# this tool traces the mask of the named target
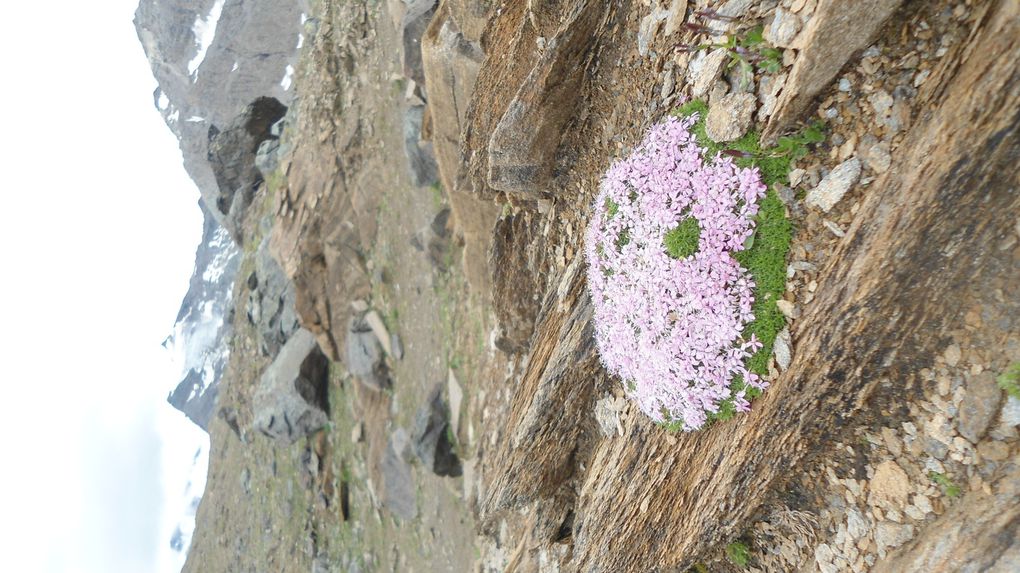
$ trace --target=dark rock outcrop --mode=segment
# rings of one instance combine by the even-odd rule
[[[462,468],[449,437],[450,417],[449,408],[442,395],[443,383],[435,386],[417,412],[412,440],[414,452],[428,470],[440,476],[461,476]]]
[[[281,349],[276,358],[262,375],[253,402],[255,428],[266,435],[282,441],[291,442],[322,428],[329,421],[328,410],[328,379],[329,361],[319,348],[313,334],[303,329],[296,332]]]
[[[215,208],[223,218],[224,224],[237,242],[242,243],[241,228],[245,213],[263,179],[262,173],[256,168],[256,156],[262,142],[278,138],[271,133],[272,126],[282,119],[288,108],[273,97],[259,97],[250,104],[222,130],[214,126],[209,127],[208,159],[213,171],[218,190],[215,199]]]
[[[163,343],[182,367],[183,379],[168,397],[168,402],[205,430],[214,412],[219,380],[226,366],[229,353],[228,342],[232,332],[231,322],[227,318],[232,308],[231,296],[239,262],[237,249],[228,234],[205,207],[200,204],[204,217],[203,235],[196,253],[196,261],[189,288],[180,308],[173,333]]]

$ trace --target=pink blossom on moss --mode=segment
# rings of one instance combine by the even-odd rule
[[[745,367],[745,360],[762,345],[752,336],[745,340],[741,332],[754,318],[752,311],[754,281],[732,256],[742,249],[754,230],[754,217],[766,190],[756,169],[738,168],[728,156],[707,157],[690,130],[697,116],[683,119],[671,118],[651,128],[642,142],[628,158],[615,162],[608,170],[599,188],[585,242],[589,287],[594,307],[596,342],[605,368],[623,379],[628,394],[647,415],[657,422],[681,422],[684,430],[698,430],[726,401],[737,411],[749,410],[749,404],[736,379],[756,388],[764,388],[765,381]],[[697,223],[696,247],[688,257],[674,258],[666,249],[666,235],[690,219]]]

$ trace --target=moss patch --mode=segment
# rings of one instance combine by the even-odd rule
[[[700,228],[697,220],[693,217],[689,217],[682,221],[679,225],[667,233],[664,238],[664,243],[667,253],[672,257],[678,259],[684,259],[696,253],[699,247],[700,241]]]
[[[751,274],[755,282],[753,311],[755,318],[743,331],[745,339],[753,334],[762,344],[762,348],[749,358],[746,363],[748,370],[762,376],[767,374],[767,368],[776,337],[785,325],[785,319],[776,304],[785,290],[786,259],[793,234],[793,225],[785,215],[785,209],[775,190],[775,185],[787,183],[792,155],[776,148],[761,149],[757,132],[749,133],[736,141],[722,144],[711,141],[705,133],[705,117],[709,107],[702,101],[690,101],[679,108],[673,113],[682,118],[698,113],[698,120],[691,130],[709,158],[721,153],[732,156],[739,167],[758,167],[764,184],[768,187],[766,196],[759,204],[759,211],[755,218],[755,229],[749,248],[734,254],[735,259]],[[720,404],[719,412],[710,416],[710,420],[729,420],[736,412],[733,400],[726,400]],[[762,393],[738,378],[732,383],[731,390],[735,393],[743,390],[748,400],[756,397]],[[676,258],[679,252],[669,248],[670,234],[679,242],[681,234],[679,227],[666,236],[667,251]],[[680,430],[683,421],[672,421],[664,425],[667,429]]]

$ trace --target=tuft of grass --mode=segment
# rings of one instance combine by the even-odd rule
[[[738,540],[731,543],[726,547],[726,555],[729,561],[735,565],[742,568],[746,567],[749,565],[751,558],[751,553],[749,547],[744,543]]]
[[[961,492],[961,488],[952,481],[949,477],[942,473],[932,471],[929,473],[929,477],[932,482],[941,487],[946,496],[952,498],[959,496]]]
[[[997,383],[1002,390],[1006,392],[1008,396],[1015,398],[1020,399],[1020,362],[1014,362],[1003,372],[997,377]]]

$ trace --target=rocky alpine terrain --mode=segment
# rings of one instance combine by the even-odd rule
[[[188,358],[182,384],[168,398],[210,434],[209,474],[185,571],[498,571],[503,572],[742,571],[1020,571],[1020,396],[1010,369],[1020,361],[1020,40],[1020,4],[1006,0],[623,0],[389,0],[378,2],[308,2],[143,0],[135,17],[140,39],[159,84],[154,103],[180,141],[185,165],[201,191],[207,223],[191,287],[169,345]],[[797,146],[791,169],[774,189],[794,230],[779,308],[785,321],[768,368],[769,388],[746,413],[690,433],[671,432],[641,413],[602,365],[595,345],[583,245],[602,175],[658,122],[689,101],[705,102],[707,137],[722,145],[755,132],[763,145]]]

